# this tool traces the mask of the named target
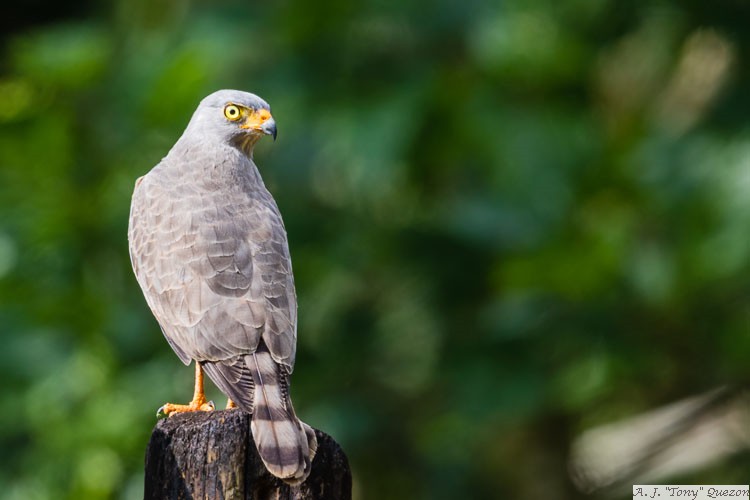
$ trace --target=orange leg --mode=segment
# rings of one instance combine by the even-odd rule
[[[196,411],[210,411],[214,410],[214,405],[212,401],[206,401],[204,390],[203,373],[200,364],[196,360],[195,365],[195,380],[194,395],[192,401],[186,405],[182,405],[170,403],[165,404],[157,410],[157,417],[164,416],[168,416],[175,413],[191,412]]]
[[[226,409],[231,409],[238,408],[238,407],[232,399],[228,399],[227,402]]]

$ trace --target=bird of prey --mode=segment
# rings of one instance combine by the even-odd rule
[[[222,89],[202,99],[180,139],[152,170],[136,181],[132,199],[128,235],[131,260],[138,283],[170,346],[186,365],[195,362],[195,393],[189,405],[165,404],[159,411],[168,415],[181,412],[213,410],[213,404],[206,401],[203,389],[203,370],[227,397],[231,406],[235,405],[252,414],[251,430],[261,458],[271,473],[294,485],[306,480],[318,444],[313,430],[296,417],[289,394],[289,378],[295,362],[297,328],[297,302],[286,233],[278,207],[266,187],[253,160],[253,147],[264,134],[276,137],[276,125],[266,101],[251,93]]]

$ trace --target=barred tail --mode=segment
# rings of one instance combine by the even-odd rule
[[[268,469],[272,474],[292,484],[297,484],[305,480],[310,472],[311,465],[317,446],[317,441],[313,430],[297,418],[288,394],[287,375],[285,369],[274,361],[262,341],[256,352],[245,357],[245,361],[252,374],[254,386],[253,412],[251,422],[251,431],[261,458]]]

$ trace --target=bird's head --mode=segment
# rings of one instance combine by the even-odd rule
[[[276,140],[277,130],[275,121],[271,114],[269,105],[261,98],[251,93],[235,90],[221,90],[211,94],[203,99],[196,110],[185,132],[193,136],[197,135],[203,139],[223,141],[239,147],[247,154],[251,154],[253,146],[264,135],[270,135]]]

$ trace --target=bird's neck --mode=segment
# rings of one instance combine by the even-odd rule
[[[198,185],[203,184],[214,186],[232,186],[254,184],[264,187],[259,171],[252,158],[252,144],[248,155],[244,149],[228,144],[210,144],[203,141],[178,141],[172,149],[169,154],[175,161],[167,162],[176,166],[180,171],[178,175],[184,180]],[[185,169],[179,166],[185,162],[194,162],[198,168]],[[188,179],[188,175],[194,177]]]

